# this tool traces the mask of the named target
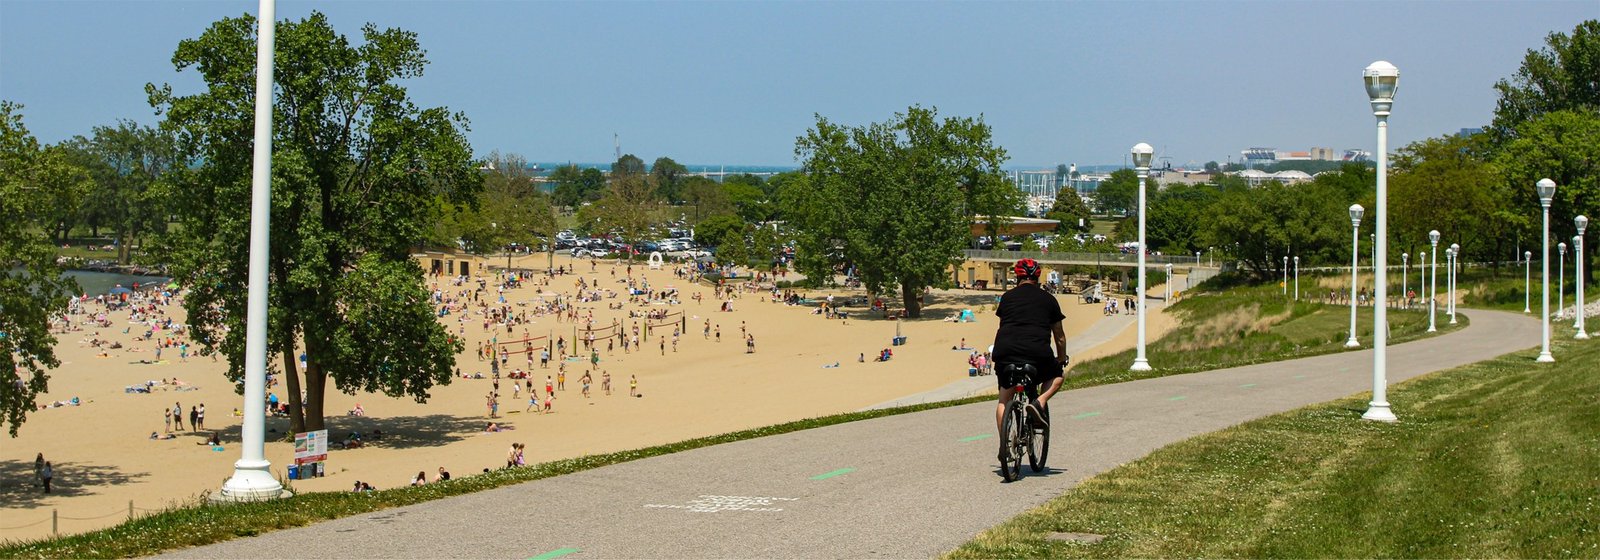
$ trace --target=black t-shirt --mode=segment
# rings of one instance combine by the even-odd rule
[[[1044,364],[1054,363],[1056,355],[1051,346],[1052,326],[1065,318],[1055,297],[1045,292],[1035,282],[1020,285],[1005,293],[1001,298],[997,311],[1000,323],[994,344],[993,358],[996,363],[1021,362]]]

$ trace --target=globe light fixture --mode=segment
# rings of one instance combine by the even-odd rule
[[[1298,286],[1298,279],[1299,259],[1298,255],[1293,257],[1294,271],[1294,285],[1296,293],[1294,299],[1298,302],[1300,294]]]
[[[1134,371],[1148,371],[1152,369],[1146,357],[1146,327],[1145,300],[1147,287],[1146,282],[1146,229],[1147,201],[1145,185],[1154,151],[1151,145],[1141,142],[1131,149],[1132,158],[1139,180],[1139,219],[1139,239],[1137,263],[1138,267],[1137,322],[1137,347],[1136,358],[1130,369]]]
[[[1363,80],[1377,124],[1377,153],[1375,243],[1374,267],[1375,271],[1374,297],[1383,297],[1387,292],[1386,264],[1387,260],[1387,143],[1388,119],[1398,85],[1399,70],[1389,62],[1379,61],[1368,66],[1363,72]],[[1386,370],[1387,310],[1385,305],[1375,303],[1373,330],[1373,391],[1368,410],[1362,415],[1364,419],[1389,422],[1397,421],[1386,398]]]
[[[1364,213],[1364,208],[1358,204],[1354,204],[1349,207],[1349,215],[1352,227],[1352,254],[1350,300],[1350,319],[1349,338],[1345,344],[1345,348],[1356,348],[1360,346],[1356,336],[1357,305],[1358,267],[1359,245],[1359,225]]]

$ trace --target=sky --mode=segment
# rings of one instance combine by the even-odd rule
[[[1392,147],[1489,123],[1495,103],[1494,82],[1513,75],[1527,50],[1543,47],[1545,36],[1600,17],[1600,1],[1458,2],[736,2],[310,1],[281,0],[277,19],[302,19],[315,9],[325,13],[338,31],[358,41],[364,23],[416,31],[431,63],[424,75],[406,83],[419,106],[445,106],[468,115],[474,150],[514,153],[537,162],[605,162],[613,160],[613,133],[624,151],[650,161],[663,155],[689,165],[795,165],[794,140],[815,123],[815,114],[849,125],[883,121],[914,104],[936,107],[943,116],[982,116],[1016,168],[1121,164],[1135,143],[1148,142],[1175,166],[1238,158],[1245,147],[1376,149],[1376,128],[1359,74],[1371,61],[1388,60],[1402,72],[1389,132]],[[150,124],[157,121],[144,93],[145,83],[170,83],[178,94],[195,92],[202,86],[194,70],[178,73],[170,61],[179,40],[196,37],[215,20],[258,11],[256,1],[76,1],[0,0],[0,98],[23,104],[25,124],[42,142],[54,143],[124,119]]]

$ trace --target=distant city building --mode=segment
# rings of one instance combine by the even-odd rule
[[[1232,174],[1243,179],[1252,187],[1259,186],[1271,181],[1275,181],[1288,185],[1311,181],[1312,176],[1302,171],[1294,170],[1289,170],[1270,173],[1254,169],[1249,169]]]
[[[1457,136],[1462,137],[1466,137],[1478,134],[1483,132],[1485,130],[1481,127],[1475,127],[1471,128],[1461,128],[1457,135]]]
[[[1337,161],[1338,157],[1334,149],[1326,147],[1312,147],[1309,151],[1310,160],[1321,161]]]
[[[1365,150],[1357,149],[1350,149],[1345,151],[1341,160],[1351,162],[1364,162],[1369,161],[1371,157],[1371,153]]]
[[[1308,161],[1312,159],[1310,151],[1292,151],[1290,152],[1278,152],[1276,159],[1280,161]]]

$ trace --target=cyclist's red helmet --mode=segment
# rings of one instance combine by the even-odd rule
[[[1014,273],[1019,277],[1037,278],[1040,273],[1040,268],[1038,264],[1034,259],[1029,258],[1025,258],[1018,261],[1013,268]]]

